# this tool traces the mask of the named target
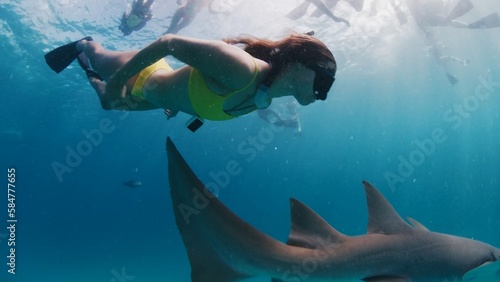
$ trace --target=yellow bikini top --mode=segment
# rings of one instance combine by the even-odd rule
[[[198,116],[203,119],[217,121],[228,120],[237,117],[226,113],[223,108],[225,100],[232,96],[248,89],[254,82],[258,73],[258,67],[254,59],[255,69],[253,77],[246,86],[239,90],[234,91],[224,96],[222,96],[212,91],[208,86],[201,72],[193,68],[191,70],[188,85],[188,93],[193,108]]]

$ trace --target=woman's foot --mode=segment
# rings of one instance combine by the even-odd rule
[[[82,53],[80,53],[77,59],[80,66],[86,73],[87,76],[88,77],[90,82],[90,78],[93,78],[103,81],[103,78],[95,71],[91,68],[90,63],[88,58],[83,51]]]

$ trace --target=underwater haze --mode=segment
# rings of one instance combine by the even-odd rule
[[[473,238],[500,247],[500,28],[456,28],[452,26],[432,26],[423,31],[409,10],[407,1],[367,0],[359,13],[343,0],[332,10],[335,15],[348,20],[351,26],[335,21],[323,14],[316,15],[312,4],[303,17],[292,19],[286,15],[304,1],[297,0],[215,0],[213,7],[221,12],[213,15],[204,9],[178,34],[207,39],[219,39],[247,34],[277,40],[293,32],[314,32],[334,53],[338,66],[336,79],[327,99],[299,109],[301,130],[271,126],[254,113],[225,122],[207,122],[194,134],[184,127],[190,116],[183,114],[167,121],[162,110],[129,113],[102,110],[96,95],[76,62],[57,76],[45,63],[44,54],[58,46],[88,36],[112,50],[139,49],[159,38],[166,30],[178,4],[174,1],[154,1],[153,17],[143,29],[124,37],[118,27],[123,12],[130,9],[130,1],[25,0],[21,1],[0,0],[1,97],[0,110],[0,161],[3,174],[0,211],[0,282],[59,282],[190,281],[190,265],[174,217],[169,192],[165,140],[168,135],[202,181],[217,186],[219,199],[244,220],[270,236],[285,242],[290,228],[289,198],[293,197],[304,202],[345,235],[366,234],[367,212],[362,180],[370,181],[385,195],[402,217],[411,216],[433,231]],[[473,22],[488,14],[500,11],[497,1],[471,0],[475,8],[458,19],[462,22]],[[478,281],[500,281],[500,264],[496,263],[478,273]],[[224,177],[229,161],[236,161],[242,169],[238,175]],[[434,0],[443,10],[448,9],[457,1]],[[271,106],[278,111],[290,100],[279,98]],[[167,57],[173,68],[183,66],[180,61]],[[269,277],[257,277],[248,281],[269,281]]]

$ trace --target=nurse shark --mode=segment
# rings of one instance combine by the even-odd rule
[[[176,222],[183,240],[191,266],[191,281],[196,282],[226,282],[237,281],[256,276],[269,276],[272,282],[328,281],[363,280],[368,282],[459,281],[464,274],[483,265],[500,260],[500,249],[478,241],[450,235],[432,232],[413,219],[408,219],[411,225],[405,222],[377,189],[366,181],[362,182],[365,190],[368,208],[368,231],[366,235],[348,236],[340,233],[307,206],[296,199],[291,199],[291,230],[287,245],[261,232],[241,219],[207,190],[185,161],[169,138],[167,144],[169,184]]]

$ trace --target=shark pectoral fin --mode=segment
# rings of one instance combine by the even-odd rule
[[[477,267],[474,268],[468,271],[462,276],[462,280],[460,281],[500,281],[500,268],[494,263],[490,262],[486,262]]]
[[[391,234],[399,234],[413,231],[412,227],[405,222],[394,209],[392,206],[376,188],[366,181],[362,181],[365,190],[368,208],[368,233],[377,233],[390,235]]]
[[[368,282],[410,282],[410,280],[406,278],[401,277],[389,276],[376,276],[378,277],[373,277],[362,279],[363,281]]]
[[[415,230],[426,231],[430,231],[429,229],[422,224],[416,220],[410,217],[407,217],[407,219],[411,224]]]
[[[293,198],[290,199],[291,213],[291,230],[287,244],[306,248],[315,249],[329,245],[342,243],[346,236],[342,234],[329,225],[325,220],[303,203]]]

